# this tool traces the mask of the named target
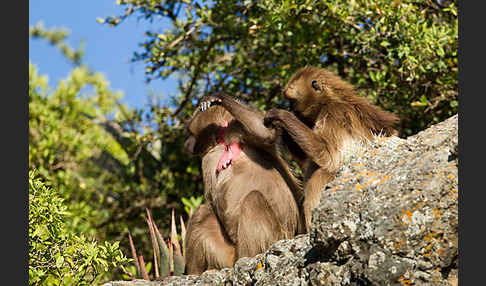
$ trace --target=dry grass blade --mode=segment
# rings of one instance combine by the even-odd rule
[[[153,226],[156,236],[158,244],[160,248],[160,266],[159,264],[160,270],[160,276],[163,277],[169,276],[170,271],[169,250],[158,228],[155,223],[155,222],[152,221]]]
[[[134,245],[130,232],[128,233],[129,237],[129,241],[132,254],[134,261],[136,267],[137,277],[141,277],[141,268],[139,263],[137,257],[136,249],[135,249]]]
[[[159,278],[159,273],[158,262],[160,259],[160,252],[155,233],[153,226],[154,222],[153,223],[152,217],[149,210],[146,207],[147,216],[146,221],[149,227],[149,229],[153,250],[154,260],[154,264],[155,278]]]
[[[168,245],[169,251],[169,272],[172,273],[174,272],[174,263],[173,248],[173,244],[171,241]]]
[[[180,217],[181,230],[182,248],[182,254],[184,258],[185,256],[186,250],[185,243],[186,231],[184,221],[181,215]]]
[[[176,226],[174,213],[174,209],[172,209],[171,218],[171,232],[170,237],[171,241],[176,247],[180,249],[180,247],[178,239]]]
[[[159,276],[158,267],[157,269],[158,263],[158,257],[156,249],[158,247],[153,229],[152,225],[149,219],[146,218],[145,220],[149,227],[150,236],[152,244],[153,249],[154,261],[155,277],[158,278]]]
[[[142,254],[140,257],[139,255],[140,265],[142,269],[142,271],[143,279],[151,281],[150,280],[150,279],[146,270],[146,268],[144,260]]]

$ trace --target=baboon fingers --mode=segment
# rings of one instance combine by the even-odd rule
[[[210,107],[215,104],[221,103],[222,101],[222,100],[216,97],[212,96],[205,96],[201,101],[199,105],[199,107],[200,111],[204,112],[205,111]]]

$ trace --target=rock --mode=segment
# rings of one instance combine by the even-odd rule
[[[351,272],[351,276],[358,281],[379,285],[393,284],[396,282],[437,285],[446,280],[451,269],[457,269],[458,249],[458,206],[457,115],[406,140],[394,137],[382,138],[366,147],[364,151],[354,155],[340,171],[336,179],[328,185],[322,195],[320,204],[313,212],[313,225],[310,232],[311,244],[325,256],[324,261],[333,263]],[[345,242],[347,251],[338,251]]]
[[[406,139],[394,138],[380,138],[364,146],[347,158],[345,164],[336,177],[323,191],[320,203],[313,211],[312,226],[309,234],[276,242],[268,251],[253,258],[243,258],[237,261],[234,268],[208,271],[199,276],[189,276],[171,277],[159,282],[142,281],[108,282],[104,286],[207,285],[457,285],[458,257],[458,115]]]

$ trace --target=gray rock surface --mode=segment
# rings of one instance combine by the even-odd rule
[[[103,286],[205,285],[457,285],[458,253],[458,115],[404,140],[396,137],[378,139],[350,156],[336,178],[323,192],[320,204],[313,212],[313,223],[309,234],[298,236],[294,239],[278,241],[265,253],[252,258],[243,258],[237,261],[234,268],[208,271],[199,276],[170,277],[160,282],[138,281],[113,281]]]

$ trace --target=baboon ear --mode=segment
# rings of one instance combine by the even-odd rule
[[[312,88],[316,91],[319,92],[323,91],[321,89],[321,88],[316,80],[312,80],[311,83]]]
[[[195,137],[191,135],[189,138],[187,138],[184,144],[184,148],[185,152],[190,154],[192,155],[196,154],[195,153],[196,138]]]

